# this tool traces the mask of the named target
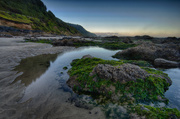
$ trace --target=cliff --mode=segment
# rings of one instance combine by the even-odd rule
[[[51,34],[66,35],[79,35],[77,36],[85,35],[78,31],[74,26],[69,25],[55,16],[51,11],[47,11],[47,9],[43,2],[40,0],[1,0],[0,3],[0,26],[7,27],[12,27],[18,30],[22,29],[25,30],[39,31]]]

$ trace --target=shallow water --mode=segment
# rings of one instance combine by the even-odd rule
[[[31,84],[28,85],[26,89],[23,97],[21,101],[22,102],[27,101],[28,99],[36,97],[36,99],[39,95],[41,96],[46,95],[48,91],[49,92],[54,93],[59,87],[61,90],[62,86],[66,88],[65,90],[70,90],[66,84],[66,80],[67,81],[69,77],[67,73],[67,70],[64,70],[63,67],[68,67],[69,70],[71,68],[70,64],[72,61],[73,60],[78,58],[82,58],[82,56],[89,54],[95,57],[100,58],[107,60],[117,60],[117,59],[110,57],[113,55],[120,50],[113,51],[104,49],[105,48],[93,47],[86,47],[84,48],[80,48],[70,52],[66,52],[62,54],[58,55],[57,59],[53,62],[50,62],[50,65],[48,69],[39,77],[35,79],[27,79],[29,80],[33,80]],[[21,80],[21,78],[18,78],[18,80]],[[23,80],[22,83],[24,83]],[[42,57],[44,57],[43,55]]]
[[[166,91],[165,96],[165,97],[169,99],[169,106],[173,108],[178,108],[176,109],[180,110],[180,70],[179,68],[175,68],[173,69],[167,69],[164,71],[163,72],[168,74],[168,75],[172,80],[172,85],[170,86],[168,91]]]
[[[42,108],[42,104],[44,109],[44,110],[49,108],[58,107],[62,107],[62,103],[63,105],[68,99],[78,95],[73,93],[73,91],[66,85],[66,81],[67,81],[69,77],[67,73],[67,71],[71,68],[70,64],[73,60],[89,54],[95,57],[100,58],[107,60],[119,60],[117,59],[110,57],[120,50],[111,51],[113,50],[108,50],[103,48],[95,47],[84,47],[76,49],[73,51],[65,52],[58,55],[57,58],[53,55],[48,55],[49,59],[47,58],[50,62],[49,66],[45,65],[39,66],[40,67],[35,67],[35,65],[40,65],[44,63],[46,64],[48,62],[45,60],[34,65],[23,65],[27,63],[25,62],[20,64],[20,69],[16,69],[22,72],[26,72],[14,81],[21,81],[21,83],[24,83],[26,87],[23,98],[18,102],[21,103],[25,102],[29,100],[33,100],[30,107],[34,108],[38,106]],[[173,83],[171,87],[169,89],[165,94],[166,97],[170,100],[169,107],[176,108],[180,110],[180,78],[179,80],[180,74],[180,69],[168,69],[163,71],[166,73],[170,75],[168,76],[172,79]],[[31,60],[26,60],[29,62],[26,64],[31,64],[30,61],[33,61],[39,59],[43,59],[46,57],[42,55],[42,56],[32,58]],[[64,71],[63,67],[67,67],[68,69]],[[32,68],[28,67],[31,66],[36,68]],[[91,99],[91,96],[87,98]],[[39,73],[36,71],[40,70]],[[23,81],[26,79],[28,81]],[[38,73],[38,75],[34,74]],[[122,107],[118,107],[119,109]],[[119,112],[122,112],[123,108],[122,110]],[[32,73],[27,73],[30,72]],[[117,114],[119,113],[118,111]]]
[[[21,83],[25,84],[25,86],[26,86],[30,85],[33,81],[40,77],[48,68],[50,66],[50,62],[52,62],[56,59],[58,55],[56,54],[49,54],[47,55],[41,55],[33,57],[27,58],[22,60],[20,65],[16,66],[15,70],[19,72],[23,72],[23,75],[21,75],[12,82],[14,83],[18,81],[21,80]]]
[[[50,114],[56,117],[56,116],[59,117],[59,111],[64,110],[61,114],[62,117],[65,114],[70,115],[66,113],[76,113],[76,116],[79,117],[78,114],[80,115],[85,114],[81,117],[89,116],[88,117],[88,118],[105,118],[103,113],[101,109],[101,111],[95,111],[95,117],[92,116],[92,114],[93,112],[83,114],[85,113],[82,111],[79,112],[77,109],[71,106],[72,105],[79,107],[79,101],[80,103],[82,102],[87,102],[88,105],[90,101],[92,104],[93,102],[93,110],[97,110],[95,109],[100,108],[102,107],[97,107],[94,101],[91,97],[83,95],[78,95],[73,92],[66,84],[66,80],[67,81],[69,77],[67,73],[67,71],[71,68],[70,64],[74,59],[81,58],[85,55],[89,54],[95,57],[100,58],[107,60],[117,60],[117,59],[110,57],[119,51],[121,50],[113,50],[115,51],[104,49],[105,48],[93,47],[83,47],[75,50],[74,51],[66,52],[59,54],[55,60],[53,55],[48,55],[50,63],[49,67],[46,67],[47,62],[44,59],[43,61],[39,60],[45,58],[45,56],[43,55],[36,57],[31,58],[30,60],[27,57],[27,60],[21,62],[21,64],[15,69],[25,73],[15,80],[15,82],[20,81],[21,81],[21,83],[25,84],[26,88],[23,96],[19,102],[19,103],[23,103],[28,101],[32,101],[31,102],[28,107],[29,109],[33,109],[39,111],[39,112],[35,114],[37,116],[47,112],[51,110],[54,110]],[[32,62],[37,60],[40,61],[39,62],[33,65],[29,65],[31,60],[32,61]],[[121,107],[116,106],[112,108],[118,108],[121,113],[122,111],[120,110],[125,110]],[[123,117],[127,116],[127,115],[123,113],[121,115],[118,111],[118,117],[122,116]],[[39,69],[42,74],[40,76],[35,74]],[[45,67],[44,65],[35,67],[34,65],[44,64],[42,63],[44,62],[45,63]],[[86,103],[85,103],[85,106],[81,105],[81,108],[86,108]],[[63,67],[67,67],[68,69],[64,71]],[[109,105],[107,105],[104,109],[106,110]],[[24,81],[26,77],[28,81]],[[33,72],[31,73],[27,74],[29,73],[27,72]],[[31,76],[31,75],[35,75],[36,76]],[[92,117],[89,117],[90,114],[91,116]],[[33,67],[28,67],[31,66]]]

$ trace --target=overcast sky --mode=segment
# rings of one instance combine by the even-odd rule
[[[143,35],[145,34],[155,36],[173,36],[180,37],[180,0],[42,0],[45,4],[49,10],[50,10],[59,18],[66,22],[68,22],[81,25],[89,31],[92,32],[102,32],[100,33],[107,32],[118,33],[121,35]]]

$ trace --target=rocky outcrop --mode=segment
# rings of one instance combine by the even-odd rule
[[[123,38],[122,42],[126,43],[130,44],[128,43],[133,43],[133,41],[129,38],[128,37],[124,39]]]
[[[136,36],[134,37],[138,40],[140,39],[147,40],[152,40],[154,38],[148,35],[144,35],[142,36]]]
[[[110,80],[114,82],[115,82],[119,81],[117,82],[125,83],[129,81],[136,81],[136,79],[145,79],[148,75],[148,73],[144,70],[142,69],[138,66],[130,64],[125,64],[118,66],[115,67],[107,64],[98,64],[93,70],[90,75],[92,76],[97,74],[98,76],[99,77],[103,79]]]
[[[80,25],[68,23],[67,24],[73,27],[79,31],[84,37],[97,37],[97,35],[88,31],[85,29]]]
[[[6,34],[0,34],[0,37],[5,37],[10,38],[14,36],[7,34]]]
[[[132,81],[136,81],[138,79],[143,79],[143,80],[149,76],[160,77],[158,78],[166,79],[166,81],[170,86],[172,83],[172,82],[170,78],[162,75],[156,75],[147,73],[147,72],[139,67],[139,66],[131,64],[125,63],[127,64],[123,64],[118,66],[114,66],[106,64],[98,64],[93,70],[90,74],[90,76],[92,76],[97,75],[99,78],[113,81],[114,82],[127,83],[125,82]],[[95,77],[94,80],[94,81],[98,81]]]
[[[20,29],[15,28],[6,26],[0,26],[0,37],[12,37],[12,35],[19,36],[20,35],[35,34],[42,34],[43,32],[39,30],[34,30]]]
[[[88,54],[88,55],[83,56],[82,59],[90,58],[90,59],[94,58],[94,57]]]
[[[163,43],[173,43],[177,44],[180,43],[180,37],[179,39],[175,37],[168,37],[161,42]]]
[[[128,59],[139,60],[137,59],[152,61],[155,59],[155,52],[160,48],[153,46],[155,45],[149,44],[142,44],[142,45],[135,47],[126,49],[126,50],[121,51],[117,53],[116,53],[114,57],[121,59],[122,58]]]
[[[154,60],[154,65],[155,67],[168,68],[175,68],[180,66],[180,64],[178,62],[162,59],[164,58],[158,58]]]
[[[75,86],[79,86],[80,85],[78,81],[76,80],[77,78],[77,76],[71,76],[66,83],[67,83],[69,87],[74,88]]]
[[[97,98],[99,102],[110,99],[111,101],[115,102],[126,103],[126,102],[131,104],[135,101],[143,100],[150,101],[148,100],[153,100],[165,102],[167,101],[163,94],[168,88],[172,83],[171,79],[165,74],[163,72],[148,68],[142,68],[138,66],[131,64],[121,62],[117,61],[105,61],[101,59],[86,59],[88,58],[92,58],[92,56],[88,55],[87,55],[83,57],[84,58],[74,60],[72,64],[71,62],[72,67],[68,72],[70,76],[70,77],[67,82],[68,86],[72,88],[76,92],[82,94],[82,93],[92,95],[101,96]],[[116,65],[114,66],[111,65]]]
[[[32,28],[30,24],[18,22],[13,21],[1,18],[0,19],[0,26],[4,26],[13,27],[21,29],[32,30]]]
[[[76,39],[63,39],[61,40],[52,41],[54,42],[52,44],[55,46],[75,46],[75,43],[84,43],[88,42],[88,41]]]
[[[152,62],[157,58],[163,58],[169,60],[176,61],[180,61],[180,45],[178,44],[167,44],[159,45],[151,43],[144,43],[146,44],[139,45],[139,46],[127,49],[121,52],[116,53],[113,57],[115,57],[121,59],[121,58],[137,60],[144,60]]]

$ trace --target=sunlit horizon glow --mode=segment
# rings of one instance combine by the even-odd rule
[[[51,10],[57,17],[66,22],[83,25],[82,26],[86,29],[91,32],[96,33],[117,33],[122,36],[148,35],[159,37],[164,37],[171,36],[180,37],[180,0],[42,0],[45,4],[49,10]]]

